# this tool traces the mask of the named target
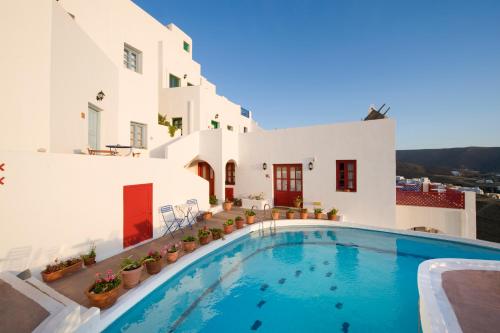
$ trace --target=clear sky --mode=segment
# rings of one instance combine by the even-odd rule
[[[366,115],[369,105],[387,103],[391,108],[388,115],[397,120],[397,149],[472,146],[500,146],[500,0],[382,0],[378,1],[332,0],[317,1],[295,0],[133,0],[163,24],[173,22],[193,38],[193,58],[202,65],[202,74],[217,85],[218,93],[251,110],[261,126],[267,129],[359,120]]]

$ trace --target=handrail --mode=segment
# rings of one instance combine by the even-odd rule
[[[264,236],[265,232],[264,231],[264,222],[266,215],[266,213],[267,209],[271,210],[271,206],[270,205],[266,203],[264,206],[263,215],[259,225],[259,234],[260,232],[261,236]],[[272,217],[272,213],[271,216],[272,222],[270,222],[270,227],[271,235],[276,229],[276,223],[274,219]],[[274,229],[273,227],[274,225]]]

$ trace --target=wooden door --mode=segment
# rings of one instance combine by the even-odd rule
[[[302,169],[302,164],[274,164],[274,206],[282,206],[293,207],[295,199],[299,196],[302,197],[303,184]]]
[[[152,198],[153,184],[141,184],[137,185],[123,186],[123,208],[124,212],[123,233],[123,247],[125,248],[152,238],[153,234],[152,203]]]
[[[88,109],[88,144],[89,148],[94,149],[100,149],[100,114],[99,110],[95,107],[89,104]]]
[[[203,178],[207,180],[209,183],[209,194],[210,196],[214,195],[214,172],[210,165],[208,163],[204,162],[199,162],[198,165],[198,175]]]

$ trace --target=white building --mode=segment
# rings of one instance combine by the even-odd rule
[[[241,197],[262,192],[271,205],[290,206],[297,196],[303,197],[305,207],[338,208],[346,221],[386,228],[396,228],[395,159],[395,121],[388,119],[267,131],[260,128],[248,110],[217,94],[215,86],[201,75],[201,66],[193,60],[194,42],[174,24],[163,26],[129,0],[60,0],[39,0],[29,3],[11,1],[4,4],[0,17],[2,45],[8,45],[1,53],[2,63],[6,64],[0,83],[3,105],[0,122],[7,125],[0,134],[0,165],[4,165],[0,175],[0,232],[5,236],[0,246],[1,269],[18,271],[28,267],[35,271],[56,257],[82,253],[90,240],[96,241],[100,259],[119,253],[125,248],[162,235],[163,224],[157,211],[161,205],[185,203],[188,199],[197,198],[201,209],[209,209],[209,195],[214,195],[220,200],[231,197]],[[131,149],[119,149],[120,156],[87,156],[88,152],[108,150],[106,145],[132,145]],[[172,139],[166,127],[158,124],[158,114],[179,127]]]

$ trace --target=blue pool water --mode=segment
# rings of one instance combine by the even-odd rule
[[[185,269],[138,303],[107,328],[104,332],[275,332],[418,332],[418,307],[417,268],[422,261],[434,258],[468,258],[500,260],[500,251],[486,248],[424,238],[346,228],[304,228],[283,230],[272,236],[260,237],[256,234],[251,234],[229,244]]]

